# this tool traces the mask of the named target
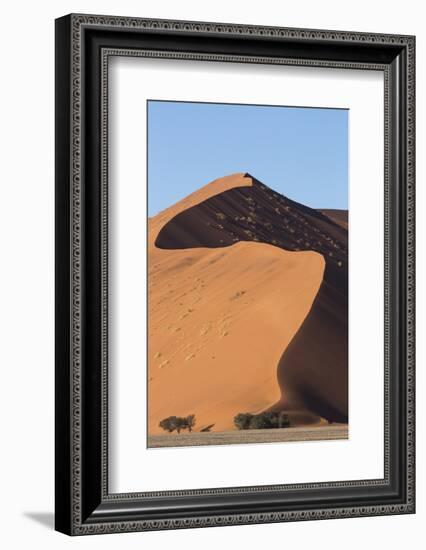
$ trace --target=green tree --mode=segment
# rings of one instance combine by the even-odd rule
[[[249,429],[269,429],[275,427],[275,421],[274,416],[268,413],[262,413],[257,415],[254,415],[250,422]]]
[[[185,427],[190,431],[188,432],[192,432],[192,428],[195,426],[196,422],[195,418],[195,414],[190,414],[192,415],[188,415],[185,419],[186,426]]]
[[[238,413],[234,418],[234,423],[236,427],[240,430],[244,430],[249,429],[250,424],[252,419],[254,415],[253,415],[249,413]]]
[[[278,428],[285,428],[290,426],[290,421],[288,415],[281,411],[278,416]]]
[[[285,428],[290,426],[288,415],[283,412],[278,412],[274,411],[272,412],[265,412],[254,415],[249,413],[240,413],[234,417],[234,424],[239,430],[256,429],[262,429]]]
[[[179,435],[181,431],[181,430],[186,429],[186,419],[181,417],[176,417],[176,430]]]
[[[169,432],[170,433],[177,429],[178,422],[178,418],[175,416],[170,416],[160,421],[159,426],[160,427],[164,430]]]
[[[194,413],[185,417],[170,416],[164,419],[159,422],[159,426],[164,430],[170,433],[176,430],[179,435],[182,430],[188,429],[190,433],[191,432],[196,423],[195,417]]]

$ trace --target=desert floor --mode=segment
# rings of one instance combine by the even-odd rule
[[[175,434],[155,435],[148,437],[148,448],[210,445],[225,445],[245,443],[266,443],[325,440],[341,440],[348,439],[348,424],[333,424],[331,425],[290,427],[283,429],[245,430],[240,431],[212,432],[199,433],[199,432]]]

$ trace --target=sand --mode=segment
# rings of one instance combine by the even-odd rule
[[[303,441],[305,442],[330,440],[331,441],[348,439],[348,426],[343,424],[333,424],[319,423],[318,425],[312,426],[305,426],[291,427],[284,429],[265,429],[253,430],[213,432],[201,433],[197,432],[176,434],[177,433],[150,436],[148,442],[148,446],[152,448],[157,448],[187,446],[216,445],[243,444],[275,443]]]
[[[331,220],[345,229],[348,230],[348,210],[330,209],[318,209],[318,211],[322,213],[326,216]]]
[[[234,430],[233,417],[240,412],[254,413],[277,407],[288,410],[296,424],[319,423],[322,417],[345,422],[347,418],[347,232],[328,217],[279,195],[247,174],[237,174],[216,180],[149,220],[148,254],[149,276],[148,420],[150,436],[164,433],[157,423],[169,415],[196,415],[196,431],[210,425],[213,432]]]

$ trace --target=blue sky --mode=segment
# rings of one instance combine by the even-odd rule
[[[278,192],[292,199],[314,208],[348,208],[348,110],[329,109],[179,102],[148,101],[148,212],[151,217],[216,178],[238,172],[247,172]]]

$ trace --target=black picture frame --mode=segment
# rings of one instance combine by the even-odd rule
[[[56,431],[56,530],[71,535],[77,535],[165,529],[415,513],[414,449],[414,260],[415,40],[413,36],[301,29],[71,14],[56,20]],[[383,71],[385,84],[385,183],[384,187],[385,225],[385,387],[384,479],[376,480],[248,487],[147,493],[108,494],[107,444],[108,440],[107,315],[107,189],[106,127],[108,118],[107,78],[108,58],[112,55],[142,55],[150,57],[255,63],[271,63],[352,69],[372,69]]]

